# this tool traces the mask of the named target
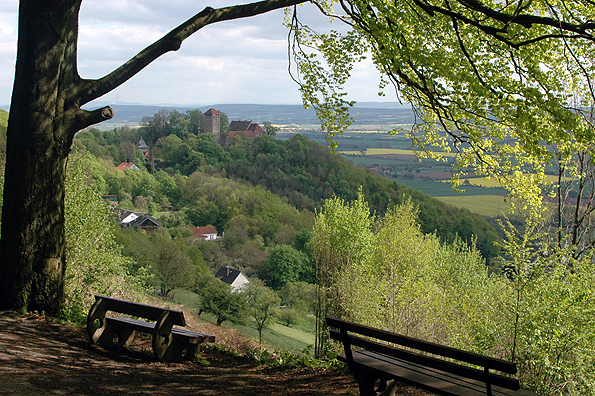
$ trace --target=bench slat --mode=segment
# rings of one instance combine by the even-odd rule
[[[485,395],[485,382],[478,380],[471,379],[448,372],[442,371],[388,356],[365,350],[362,350],[353,352],[354,363],[363,367],[368,370],[371,369],[381,373],[385,373],[404,382],[430,391],[439,392],[446,395],[469,396]],[[506,396],[519,395],[515,390],[511,390],[497,386],[492,386],[492,391],[494,396]],[[345,361],[344,355],[340,355],[339,359]]]
[[[455,376],[460,377],[465,377],[484,383],[483,388],[485,391],[485,383],[486,377],[484,371],[469,367],[463,366],[459,364],[395,347],[364,339],[360,337],[349,335],[349,343],[373,352],[376,356],[382,356],[381,360],[385,361],[390,356],[402,361],[406,361],[418,365],[422,365],[432,369],[439,370],[443,372],[451,373]],[[518,380],[500,375],[496,374],[490,373],[490,383],[499,386],[514,390],[520,389]],[[331,338],[342,342],[341,334],[336,330],[330,329]],[[356,351],[361,354],[365,351]]]
[[[211,343],[215,343],[215,336],[206,334],[198,333],[186,330],[185,329],[173,328],[172,331],[172,335],[176,338],[182,339],[186,342],[192,344]]]
[[[118,328],[124,328],[137,331],[151,334],[156,324],[136,319],[128,318],[118,318],[106,317],[106,321],[112,326]],[[215,336],[206,334],[199,333],[184,329],[176,328],[172,328],[171,332],[174,337],[187,343],[194,344],[199,344],[209,342],[211,343],[215,341]]]
[[[101,299],[106,305],[107,310],[133,316],[145,318],[153,321],[157,321],[163,313],[164,311],[168,311],[174,325],[181,326],[186,326],[186,322],[182,312],[181,311],[158,307],[155,307],[150,305],[132,302],[113,298],[99,295],[95,295],[96,299]]]
[[[492,369],[511,374],[517,374],[517,369],[516,364],[500,359],[498,359],[446,346],[413,338],[366,326],[331,317],[326,317],[327,323],[330,327],[342,328],[363,335],[426,352],[433,354],[442,356],[475,365]]]

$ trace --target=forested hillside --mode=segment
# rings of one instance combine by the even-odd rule
[[[233,214],[228,211],[240,208],[236,203],[226,203],[214,196],[215,192],[201,186],[203,176],[192,175],[197,172],[262,187],[279,196],[299,210],[312,212],[321,207],[325,200],[335,196],[350,201],[356,198],[360,187],[373,212],[382,216],[391,205],[401,204],[410,198],[419,209],[419,219],[423,233],[435,233],[446,241],[453,241],[457,234],[469,243],[474,238],[484,257],[494,256],[497,251],[493,243],[498,237],[495,228],[484,219],[465,210],[446,205],[428,196],[356,166],[317,143],[297,134],[285,142],[270,136],[260,136],[252,140],[240,135],[235,137],[225,148],[210,134],[203,134],[202,112],[195,110],[184,113],[163,110],[146,120],[143,127],[136,129],[122,128],[104,131],[94,129],[78,133],[74,143],[87,150],[106,164],[99,181],[105,194],[117,195],[120,201],[142,201],[139,197],[148,198],[163,210],[174,208],[183,210],[187,217],[177,222],[194,226],[215,225],[219,231],[228,231]],[[133,162],[147,172],[117,172],[112,169],[121,162]],[[152,149],[149,162],[133,145],[142,137]],[[188,183],[198,189],[193,193],[188,192]],[[266,232],[272,238],[275,233]]]

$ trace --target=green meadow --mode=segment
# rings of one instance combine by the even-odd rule
[[[313,346],[315,341],[315,337],[313,331],[307,331],[308,323],[300,328],[290,327],[277,323],[273,323],[263,331],[263,343],[273,350],[290,350],[294,352],[300,352]],[[193,292],[181,289],[176,289],[172,292],[175,301],[183,304],[190,309],[192,314],[197,315],[200,301],[200,296]],[[241,325],[226,321],[222,323],[221,327],[235,330],[243,336],[252,339],[258,340],[258,332],[249,317],[245,325]],[[199,318],[200,321],[216,324],[216,317],[210,314],[202,313]]]

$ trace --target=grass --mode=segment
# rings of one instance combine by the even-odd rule
[[[271,326],[270,330],[275,332],[281,335],[294,339],[298,342],[304,343],[306,345],[314,345],[315,339],[315,334],[307,332],[297,329],[292,328],[278,323],[276,323]]]
[[[274,322],[269,328],[263,330],[263,343],[267,345],[270,349],[287,350],[294,352],[299,352],[314,344],[314,334],[301,330],[292,327],[288,327]],[[196,316],[198,312],[197,308],[200,301],[200,296],[190,291],[179,289],[175,289],[172,293],[176,301],[185,305]],[[258,330],[253,326],[253,321],[249,319],[246,325],[241,325],[226,321],[220,326],[236,330],[245,337],[258,340]],[[199,320],[216,323],[216,317],[210,314],[202,313]]]

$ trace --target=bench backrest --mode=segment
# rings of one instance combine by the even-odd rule
[[[486,380],[493,384],[509,389],[516,390],[520,388],[518,380],[497,374],[489,373],[489,369],[511,374],[516,374],[517,370],[516,364],[504,360],[493,358],[462,350],[397,334],[332,317],[326,317],[327,325],[339,330],[329,329],[331,338],[344,344],[347,361],[353,361],[351,354],[351,345],[356,346],[404,360],[482,381]],[[429,354],[451,359],[483,367],[483,371],[426,355]],[[422,353],[395,347],[360,337],[349,333],[354,333],[405,347]]]
[[[168,311],[174,325],[181,326],[186,326],[186,322],[182,311],[165,308],[157,307],[149,305],[98,295],[94,296],[98,302],[100,299],[102,304],[105,304],[106,311],[112,311],[132,316],[141,317],[149,320],[156,321],[160,318],[164,311]]]

